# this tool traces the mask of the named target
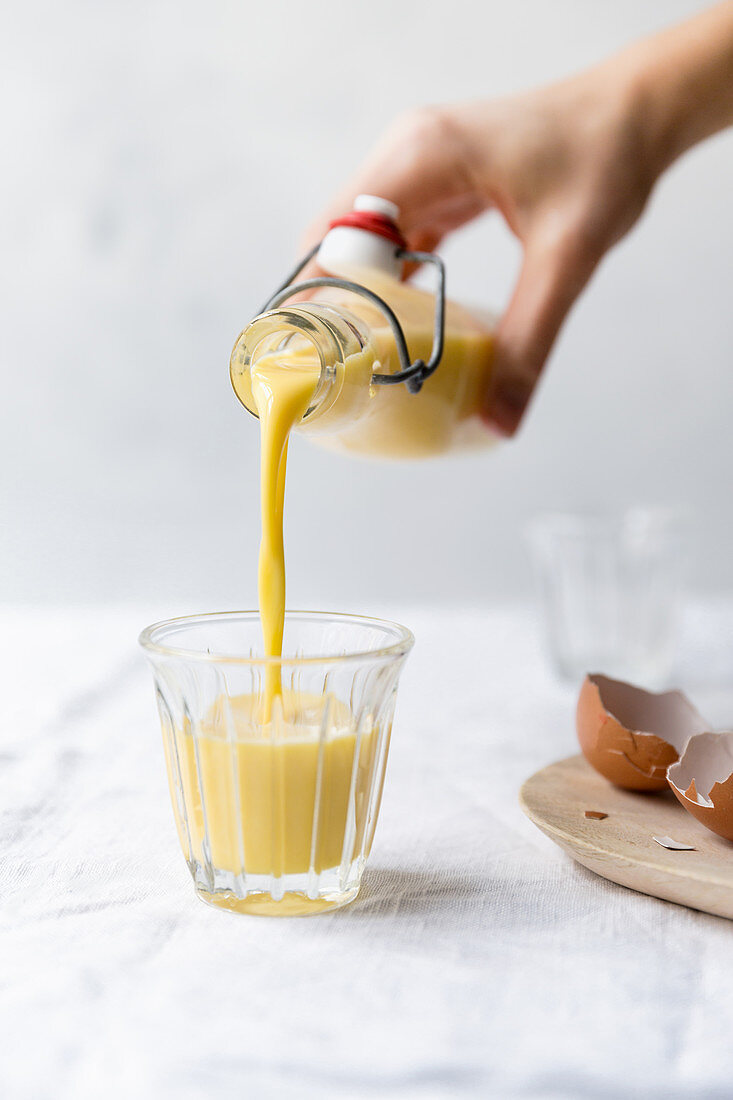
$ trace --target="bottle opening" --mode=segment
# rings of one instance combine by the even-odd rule
[[[261,315],[252,321],[237,339],[230,360],[230,378],[237,398],[253,416],[258,417],[252,386],[252,367],[265,358],[277,360],[278,366],[300,370],[311,368],[319,374],[312,399],[302,419],[303,423],[318,411],[335,380],[340,351],[329,328],[311,310],[295,307],[277,309]]]

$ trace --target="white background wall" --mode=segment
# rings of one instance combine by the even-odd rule
[[[397,111],[427,101],[503,94],[562,75],[705,5],[687,0],[515,0],[509,3],[320,0],[316,3],[68,1],[15,4],[0,42],[2,328],[0,600],[150,600],[172,611],[254,603],[257,537],[257,432],[230,392],[227,369],[232,340],[291,263],[302,227]],[[609,258],[570,320],[521,438],[492,455],[413,466],[371,464],[321,453],[302,441],[293,446],[287,516],[291,604],[364,607],[411,599],[487,600],[522,592],[529,581],[521,528],[537,509],[646,501],[691,506],[701,524],[693,579],[701,587],[733,587],[733,528],[729,485],[733,450],[733,324],[731,302],[733,135],[729,132],[689,155],[664,179],[642,224]],[[490,218],[460,235],[446,250],[452,296],[500,307],[517,269],[517,249],[502,227]]]

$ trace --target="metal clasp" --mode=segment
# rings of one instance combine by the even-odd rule
[[[399,259],[419,264],[430,263],[437,269],[437,291],[435,297],[435,313],[433,342],[430,357],[427,363],[420,359],[411,362],[404,333],[395,312],[380,296],[360,284],[336,277],[316,277],[297,283],[292,282],[308,263],[314,258],[320,247],[320,243],[312,248],[298,264],[279,288],[265,304],[261,313],[274,309],[294,294],[319,287],[333,287],[348,290],[364,297],[381,310],[387,319],[392,330],[400,364],[400,370],[392,374],[373,373],[372,383],[378,385],[395,385],[404,382],[412,395],[418,393],[426,379],[432,375],[439,365],[444,348],[445,294],[445,266],[441,258],[434,253],[412,252],[398,248],[394,251]]]

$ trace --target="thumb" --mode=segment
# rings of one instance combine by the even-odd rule
[[[579,250],[572,240],[549,246],[527,242],[521,271],[513,295],[496,331],[493,369],[483,409],[483,419],[503,435],[510,436],[516,432],[556,337],[569,311],[588,280],[594,266],[581,258]]]

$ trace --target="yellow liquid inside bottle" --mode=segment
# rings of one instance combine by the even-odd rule
[[[493,365],[494,337],[490,326],[459,305],[446,301],[443,354],[437,370],[425,381],[418,395],[410,393],[404,384],[382,385],[371,382],[373,374],[393,374],[401,369],[393,332],[383,312],[369,300],[346,290],[331,288],[320,290],[306,302],[257,318],[240,336],[231,359],[231,377],[236,394],[245,407],[258,414],[253,373],[263,361],[255,355],[258,341],[272,339],[280,318],[282,331],[309,331],[309,339],[322,344],[323,358],[331,373],[325,386],[321,380],[311,393],[316,398],[305,419],[293,426],[322,446],[374,458],[415,459],[492,446],[497,439],[482,421],[481,412]],[[435,297],[408,284],[374,282],[369,286],[391,306],[400,320],[411,360],[429,361],[433,346]],[[290,339],[277,351],[281,363],[293,369],[309,358],[314,368],[318,356],[309,340]],[[329,329],[336,328],[338,334],[335,346]]]

